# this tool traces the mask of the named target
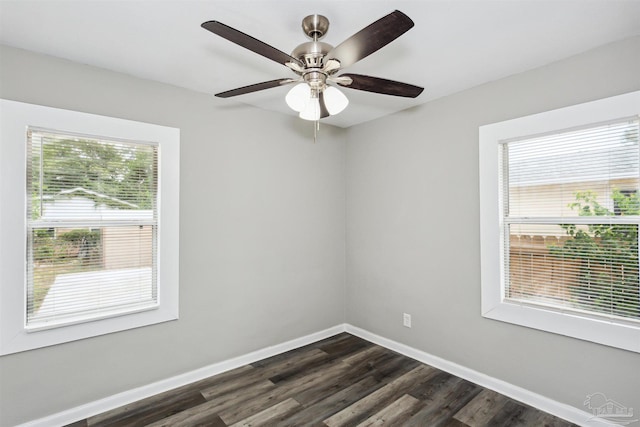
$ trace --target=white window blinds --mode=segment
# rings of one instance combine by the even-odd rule
[[[501,197],[503,252],[503,298],[508,301],[541,306],[562,311],[572,311],[622,322],[640,322],[640,306],[638,250],[638,229],[640,217],[639,189],[640,183],[638,132],[638,117],[529,138],[501,142]]]
[[[30,128],[27,141],[27,290],[26,327],[31,330],[113,316],[158,307],[157,279],[157,238],[158,144],[86,137]]]

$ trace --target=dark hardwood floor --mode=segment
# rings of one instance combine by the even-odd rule
[[[215,427],[260,426],[412,426],[428,427],[437,426],[460,427],[495,426],[572,426],[572,424],[452,375],[351,335],[343,333],[307,346],[241,367],[221,374],[75,423],[70,426],[211,426]]]

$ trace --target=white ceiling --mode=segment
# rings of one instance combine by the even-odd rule
[[[263,81],[294,76],[287,68],[229,42],[201,28],[203,21],[217,20],[259,39],[287,53],[306,40],[300,26],[303,16],[316,13],[329,17],[331,27],[323,41],[335,46],[372,22],[398,8],[414,20],[415,27],[384,48],[345,70],[425,86],[425,91],[415,100],[343,89],[350,100],[350,106],[340,114],[327,119],[327,123],[348,127],[487,82],[530,69],[618,40],[640,34],[640,0],[508,0],[318,1],[300,0],[278,1],[184,1],[137,0],[119,1],[1,0],[0,5],[0,43],[30,50],[211,94]],[[293,115],[284,102],[287,86],[228,99],[211,98],[214,105],[237,105],[241,103]]]

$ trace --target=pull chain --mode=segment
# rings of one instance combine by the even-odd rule
[[[314,123],[314,145],[317,141],[317,135],[319,131],[319,120],[316,120]]]

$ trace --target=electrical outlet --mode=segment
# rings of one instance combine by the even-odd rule
[[[411,328],[411,315],[406,313],[404,313],[403,316],[403,326],[410,328]]]

